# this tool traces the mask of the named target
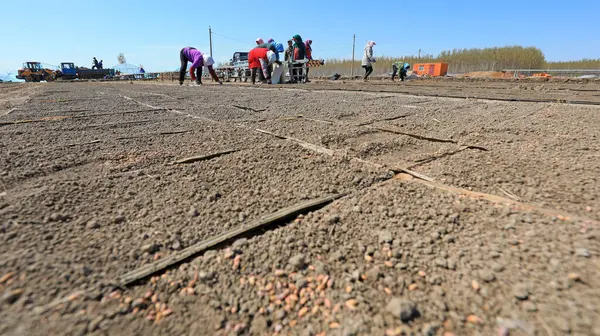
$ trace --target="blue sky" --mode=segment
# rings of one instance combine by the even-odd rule
[[[56,65],[63,61],[72,61],[79,65],[90,66],[93,55],[104,60],[105,67],[117,64],[117,55],[122,51],[130,64],[144,64],[147,71],[160,71],[177,69],[179,60],[178,52],[182,47],[190,45],[208,53],[208,26],[212,25],[214,58],[218,62],[227,61],[235,51],[248,51],[257,37],[284,42],[296,33],[313,40],[313,55],[320,58],[351,57],[352,35],[356,34],[357,58],[368,39],[376,41],[375,55],[403,56],[416,54],[419,48],[425,53],[436,54],[445,49],[513,45],[536,46],[542,49],[548,60],[571,60],[583,58],[600,58],[599,14],[600,0],[573,0],[569,2],[552,0],[531,0],[479,1],[471,0],[411,2],[387,0],[358,1],[354,0],[297,1],[253,2],[247,0],[170,2],[157,0],[51,1],[31,0],[27,1],[3,0],[0,6],[0,76],[21,66],[23,61],[34,60]],[[250,24],[248,16],[255,17]]]

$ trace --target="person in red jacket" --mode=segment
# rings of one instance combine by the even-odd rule
[[[252,84],[255,84],[256,75],[259,69],[262,69],[262,72],[267,81],[268,84],[271,84],[270,75],[268,72],[268,65],[274,63],[276,60],[276,54],[272,51],[266,48],[253,48],[249,53],[248,57],[249,67],[251,70],[251,80]]]

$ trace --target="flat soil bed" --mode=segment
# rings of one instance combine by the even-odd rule
[[[153,84],[92,83],[50,83],[0,86],[0,335],[273,335],[508,335],[600,335],[600,105],[600,85],[592,83],[464,81],[446,81],[315,83],[288,86],[206,85],[199,87]],[[344,195],[333,203],[226,242],[125,287],[119,284],[119,277],[138,268],[171,257],[196,244],[232,230],[243,228],[283,208],[331,195]]]

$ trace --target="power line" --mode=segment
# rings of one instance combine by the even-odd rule
[[[234,38],[221,34],[214,32],[214,30],[213,29],[212,34],[215,35],[220,36],[237,42],[246,43],[252,44],[254,42],[251,42]]]

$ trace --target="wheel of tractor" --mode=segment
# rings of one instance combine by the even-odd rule
[[[28,82],[34,82],[34,79],[32,75],[28,75],[26,76],[25,77],[25,81]]]

